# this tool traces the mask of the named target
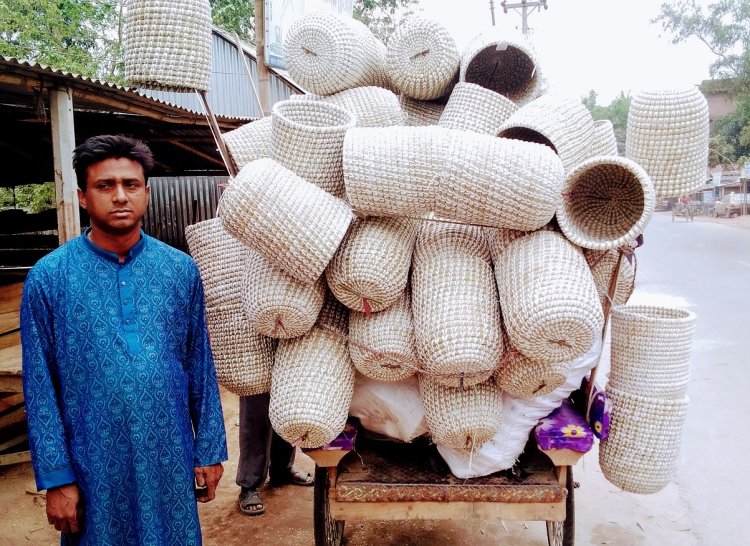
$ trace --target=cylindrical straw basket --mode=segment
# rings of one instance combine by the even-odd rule
[[[263,335],[274,338],[285,339],[301,336],[309,331],[316,322],[325,300],[326,290],[325,282],[322,276],[312,284],[304,284],[271,265],[264,257],[252,251],[244,278],[244,303],[248,319],[254,330]]]
[[[400,25],[389,39],[386,55],[386,72],[391,82],[400,94],[419,100],[432,100],[449,94],[458,74],[460,57],[455,41],[448,30],[438,22],[420,17],[412,17]]]
[[[383,128],[356,128],[348,131],[344,143],[344,176],[348,201],[356,212],[363,215],[403,217],[418,217],[433,211],[438,180],[446,153],[447,145],[446,131],[437,127],[387,127]]]
[[[198,267],[204,287],[204,295],[206,307],[220,307],[226,305],[239,305],[242,298],[242,289],[241,280],[244,274],[251,251],[239,241],[224,230],[221,219],[215,218],[190,225],[185,228],[185,233],[190,253]]]
[[[552,219],[561,200],[560,193],[565,180],[565,173],[561,161],[552,150],[542,145],[482,135],[467,131],[449,131],[447,154],[444,160],[445,168],[437,186],[435,197],[435,212],[437,216],[475,225],[531,231],[542,227]]]
[[[675,90],[645,91],[638,94],[633,98],[629,111],[626,134],[626,156],[641,165],[651,177],[658,196],[676,197],[697,191],[705,185],[709,137],[709,113],[706,99],[697,88]]]
[[[501,390],[497,387],[492,379],[470,387],[462,388],[446,387],[432,378],[421,376],[420,381],[420,391],[425,411],[425,417],[434,442],[439,445],[469,451],[474,451],[493,438],[502,423],[503,410]]]
[[[415,374],[419,365],[416,355],[415,340],[410,293],[406,290],[391,306],[381,312],[370,315],[352,311],[349,316],[349,351],[355,367],[365,376],[379,381],[392,382],[403,380]]]
[[[664,307],[634,305],[613,307],[611,331],[611,367],[608,386],[642,396],[651,396],[660,398],[679,397],[686,393],[690,374],[690,355],[695,327],[696,316],[693,312],[681,309]]]
[[[326,279],[331,290],[338,300],[352,310],[367,313],[380,311],[388,307],[401,296],[407,284],[418,227],[412,220],[396,218],[372,217],[355,221],[326,270]]]
[[[403,95],[399,95],[399,102],[402,109],[406,115],[406,126],[430,126],[437,125],[446,106],[445,102],[429,101],[423,101],[407,97]]]
[[[279,342],[273,369],[269,409],[269,416],[274,430],[288,442],[308,448],[318,448],[330,442],[344,429],[353,394],[355,370],[350,357],[346,341],[348,317],[346,309],[329,297],[317,325],[307,334],[301,337]]]
[[[128,3],[124,29],[125,79],[129,86],[180,92],[196,90],[208,91],[210,87],[212,26],[211,8],[208,0],[132,0]]]
[[[374,86],[364,86],[345,90],[332,95],[320,98],[319,100],[342,107],[356,117],[358,127],[382,127],[406,124],[406,115],[400,105],[398,97],[390,90]]]
[[[460,81],[454,88],[437,124],[447,129],[459,129],[488,135],[496,136],[504,122],[514,113],[518,110],[518,106],[505,96],[475,84]]]
[[[514,241],[507,246],[495,264],[495,273],[504,322],[511,345],[528,358],[541,363],[556,363],[574,360],[589,350],[601,334],[604,317],[598,294],[590,271],[581,251],[559,234],[549,231],[539,231]]]
[[[473,385],[488,379],[499,363],[503,352],[502,326],[489,251],[481,229],[473,226],[428,223],[424,225],[417,242],[413,261],[412,282],[412,300],[418,356],[426,373],[442,384],[455,387]]]
[[[247,396],[269,392],[271,385],[271,372],[274,358],[275,340],[264,337],[252,330],[241,305],[224,305],[220,307],[206,307],[206,319],[217,378],[218,382],[231,392],[240,396]]]
[[[604,120],[596,120],[594,123],[591,142],[588,152],[588,157],[607,156],[617,156],[619,152],[615,133],[612,122],[606,119]]]
[[[565,383],[571,368],[571,362],[544,363],[533,361],[511,347],[506,346],[506,351],[500,365],[493,374],[496,383],[503,391],[520,398],[530,398],[542,396],[550,393]]]
[[[497,262],[504,249],[512,242],[531,233],[530,231],[523,231],[504,228],[485,228],[483,229],[493,263]],[[539,230],[555,231],[553,224],[547,224]]]
[[[262,158],[271,157],[271,133],[272,120],[271,116],[267,116],[258,120],[254,121],[221,135],[222,139],[226,145],[230,155],[234,163],[238,170],[242,169],[247,163]]]
[[[563,198],[556,214],[559,225],[566,237],[581,247],[597,250],[613,249],[628,243],[640,235],[653,215],[655,204],[654,188],[648,175],[641,167],[631,160],[615,156],[602,156],[586,160],[568,175],[563,191]]]
[[[605,251],[600,251],[585,249],[584,255],[590,268],[603,306],[609,297],[609,288],[612,276],[616,267],[620,251],[616,249]],[[612,299],[612,306],[624,305],[633,293],[635,281],[635,268],[628,258],[622,257],[615,293]]]
[[[677,466],[688,403],[687,395],[677,398],[651,398],[628,393],[608,386],[607,391],[612,404],[608,439],[601,441],[599,452],[599,465],[606,479],[621,489],[636,494],[651,494],[660,491],[671,481]]]
[[[351,211],[346,203],[296,175],[273,160],[268,158],[255,161],[245,166],[224,192],[218,209],[225,229],[249,247],[260,253],[274,265],[301,282],[309,284],[317,280],[327,266],[345,235],[353,218]]]

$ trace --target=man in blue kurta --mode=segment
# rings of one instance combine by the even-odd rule
[[[149,149],[141,142],[118,136],[106,135],[89,139],[73,152],[81,205],[89,213],[91,228],[39,261],[26,277],[21,312],[24,389],[32,460],[38,489],[47,491],[47,520],[63,533],[63,544],[108,545],[201,545],[196,501],[213,500],[227,452],[221,403],[206,329],[202,285],[195,263],[186,255],[144,234],[139,227],[150,196],[146,178],[154,163]]]

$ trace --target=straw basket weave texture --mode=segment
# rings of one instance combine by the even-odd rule
[[[505,96],[472,83],[460,82],[454,88],[437,124],[447,129],[457,129],[471,131],[488,135],[496,136],[503,123],[514,113],[518,110],[518,106]]]
[[[349,351],[355,367],[363,374],[372,379],[387,382],[400,381],[415,374],[419,365],[416,355],[415,340],[410,293],[406,290],[391,306],[380,312],[368,316],[362,313],[352,311],[349,316]]]
[[[344,176],[348,201],[356,212],[364,215],[385,216],[420,216],[433,211],[437,184],[447,149],[446,131],[437,127],[386,127],[382,128],[356,128],[348,131],[344,143]]]
[[[626,156],[641,165],[651,177],[658,196],[675,197],[694,192],[704,186],[708,156],[709,128],[709,113],[706,98],[695,88],[676,90],[644,91],[634,97],[629,110],[626,134]]]
[[[609,120],[596,120],[594,123],[591,141],[587,156],[591,157],[602,156],[615,156],[619,155],[617,142],[612,122]]]
[[[588,157],[594,128],[594,122],[589,111],[580,100],[550,95],[544,95],[521,108],[507,119],[498,132],[498,136],[548,145],[558,154],[567,173]]]
[[[274,338],[285,339],[301,336],[309,331],[315,324],[325,300],[326,289],[325,282],[322,276],[312,284],[304,284],[271,265],[264,257],[257,253],[251,252],[244,277],[243,299],[248,319],[254,330],[263,335]]]
[[[242,286],[240,280],[243,276],[251,251],[240,242],[225,231],[220,218],[214,218],[185,227],[185,233],[190,253],[199,269],[204,288],[205,305],[209,307],[220,307],[224,305],[236,305],[240,303],[242,298]]]
[[[462,55],[460,66],[460,81],[476,84],[506,96],[519,106],[523,105],[539,97],[543,91],[543,81],[535,52],[530,44],[523,38],[514,38],[510,40],[496,31],[481,33],[472,41]]]
[[[660,491],[670,482],[675,471],[680,450],[685,419],[689,400],[687,395],[670,399],[646,397],[628,393],[607,386],[607,392],[612,402],[609,437],[601,442],[599,452],[599,464],[606,479],[625,491],[641,494],[650,494]]]
[[[533,361],[511,347],[506,346],[506,352],[499,367],[495,371],[493,375],[496,383],[503,391],[520,398],[529,398],[541,396],[551,393],[565,383],[571,369],[571,362],[543,363]]]
[[[631,160],[615,156],[602,156],[586,160],[568,175],[563,192],[563,198],[556,214],[561,229],[568,239],[581,247],[598,250],[613,249],[628,243],[640,235],[653,215],[655,204],[654,188],[648,175],[641,167]]]
[[[346,309],[329,297],[322,311],[318,324],[307,334],[301,337],[279,342],[273,370],[269,409],[270,420],[275,431],[288,442],[309,448],[317,448],[333,440],[345,427],[354,387],[355,369],[351,361],[346,341],[348,317]]]
[[[128,4],[124,29],[125,78],[129,86],[181,92],[196,90],[208,91],[210,87],[211,67],[211,8],[208,0],[131,0]]]
[[[315,94],[328,95],[353,87],[383,84],[385,80],[385,52],[383,47],[362,24],[349,18],[322,12],[313,12],[305,15],[290,27],[285,38],[283,55],[287,69],[294,80],[304,88]]]
[[[241,305],[224,305],[220,307],[206,307],[206,318],[215,368],[218,382],[228,390],[240,396],[247,396],[269,392],[271,385],[271,372],[273,364],[275,341],[264,337],[252,330]]]
[[[616,306],[612,310],[611,338],[612,342],[611,370],[609,377],[609,386],[629,393],[660,398],[680,397],[686,394],[690,373],[690,355],[695,327],[696,315],[692,312],[674,307],[634,306]]]
[[[271,130],[272,120],[270,116],[249,123],[229,132],[222,134],[222,139],[225,143],[233,161],[238,170],[243,168],[247,163],[262,158],[271,157]]]
[[[514,241],[507,246],[495,264],[495,273],[504,322],[511,344],[528,358],[541,363],[555,363],[571,361],[588,351],[600,335],[603,325],[603,312],[591,273],[581,251],[568,242],[559,234],[549,231],[539,231]]]
[[[371,217],[364,219],[356,220],[343,241],[326,270],[326,279],[331,290],[338,300],[352,310],[368,313],[380,311],[390,306],[403,292],[407,284],[414,246],[417,235],[417,225],[409,219]]]
[[[512,242],[531,233],[532,232],[500,228],[485,228],[483,229],[493,263],[497,262],[504,249]],[[553,224],[547,224],[539,230],[555,231]]]
[[[403,95],[399,95],[400,106],[406,115],[406,126],[430,126],[437,125],[446,106],[444,102],[428,101],[423,101],[407,97]]]
[[[502,393],[492,379],[467,388],[453,388],[444,386],[432,378],[422,376],[420,380],[420,392],[425,410],[425,417],[434,442],[439,445],[469,451],[473,451],[494,437],[502,422]]]
[[[282,101],[275,104],[272,111],[272,132],[271,147],[273,159],[302,178],[339,198],[344,197],[343,167],[342,163],[343,143],[346,131],[356,125],[356,118],[342,107],[320,101]]]
[[[560,202],[560,192],[565,181],[565,174],[561,161],[552,150],[542,145],[482,135],[467,131],[449,131],[447,154],[444,160],[445,170],[439,180],[435,197],[435,212],[437,216],[475,225],[506,228],[529,231],[542,227],[552,219]]]
[[[367,86],[344,90],[319,100],[342,107],[356,117],[358,127],[381,127],[397,125],[404,125],[406,121],[406,115],[400,106],[398,97],[390,90],[374,86]]]
[[[418,355],[424,370],[442,384],[453,387],[474,385],[489,378],[500,361],[503,350],[502,326],[489,251],[481,229],[472,226],[429,223],[424,225],[418,238],[413,260],[412,283],[412,302]]]
[[[266,158],[255,161],[245,166],[223,194],[219,209],[225,229],[249,247],[260,253],[274,265],[301,282],[310,284],[319,278],[330,261],[344,236],[353,218],[351,211],[347,204],[301,178],[271,159]]]
[[[448,30],[438,22],[420,17],[412,17],[397,28],[389,40],[386,55],[386,72],[391,82],[400,94],[419,100],[432,100],[449,94],[458,74],[460,57],[455,41]]]
[[[584,255],[591,270],[602,304],[608,299],[610,281],[616,267],[619,256],[619,249],[600,251],[585,249]],[[635,267],[628,259],[622,258],[615,293],[612,299],[612,305],[624,305],[633,293],[635,281]]]

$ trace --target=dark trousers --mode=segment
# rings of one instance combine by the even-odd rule
[[[269,472],[272,481],[276,480],[283,481],[291,470],[295,456],[295,449],[273,431],[268,414],[270,397],[269,393],[240,397],[239,447],[240,451],[236,481],[237,485],[249,489],[258,489],[264,484]]]

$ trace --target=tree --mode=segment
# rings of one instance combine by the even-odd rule
[[[613,125],[614,131],[620,152],[624,152],[624,147],[626,135],[627,121],[630,105],[632,100],[630,96],[621,91],[619,95],[607,106],[601,106],[597,104],[597,95],[595,91],[591,90],[587,96],[582,98],[582,102],[590,111],[594,120],[599,120],[606,119],[611,121]]]
[[[248,42],[253,42],[255,38],[255,23],[254,2],[250,0],[210,0],[213,22],[218,26],[228,31],[238,33],[241,39]]]
[[[355,0],[354,5],[353,16],[369,27],[372,32],[380,39],[386,43],[390,35],[394,32],[397,25],[402,19],[414,13],[409,8],[417,4],[419,0]]]

